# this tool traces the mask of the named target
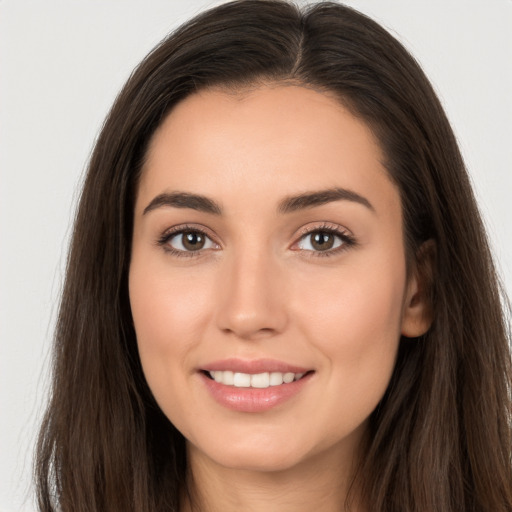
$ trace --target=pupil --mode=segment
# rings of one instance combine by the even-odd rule
[[[191,250],[197,250],[201,249],[204,245],[205,241],[203,236],[199,233],[195,232],[188,232],[183,234],[183,245],[186,249]]]
[[[330,249],[334,244],[334,238],[332,234],[324,232],[319,232],[314,234],[312,238],[312,246],[316,249],[322,251]]]

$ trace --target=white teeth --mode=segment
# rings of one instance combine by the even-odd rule
[[[285,383],[289,383],[293,382],[295,375],[294,373],[285,373],[283,377],[283,382]]]
[[[269,387],[270,383],[270,380],[269,373],[263,373],[259,374],[256,374],[251,376],[251,387],[258,388],[265,388]]]
[[[290,372],[285,373],[277,372],[265,372],[257,374],[247,374],[238,372],[226,371],[210,371],[209,374],[216,382],[226,385],[238,387],[267,388],[270,386],[276,386],[290,383],[303,377],[305,373],[297,373],[297,374]]]
[[[279,372],[273,372],[271,373],[270,374],[270,386],[274,386],[283,384],[283,374]]]
[[[222,374],[222,382],[226,385],[234,385],[234,373],[231,371],[226,371],[222,372],[218,372]]]
[[[233,383],[235,387],[250,387],[251,385],[251,375],[237,372],[238,373],[234,373],[234,376]]]

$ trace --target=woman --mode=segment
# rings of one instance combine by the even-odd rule
[[[455,139],[437,98],[420,68],[395,39],[368,18],[339,4],[321,3],[303,11],[282,1],[249,0],[222,5],[194,19],[161,43],[137,68],[113,106],[92,155],[76,222],[56,338],[53,396],[40,435],[37,467],[40,510],[254,510],[503,511],[512,509],[510,466],[510,356],[498,285],[482,224]]]

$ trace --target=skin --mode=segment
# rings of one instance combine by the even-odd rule
[[[332,97],[299,86],[278,85],[259,87],[236,95],[215,89],[192,95],[177,105],[152,137],[136,200],[132,256],[129,279],[130,297],[140,355],[146,379],[162,411],[186,437],[194,496],[210,510],[284,511],[341,510],[370,415],[386,390],[395,362],[400,335],[417,336],[428,330],[429,322],[415,269],[406,272],[400,194],[382,165],[383,155],[370,130]],[[206,389],[199,369],[207,363],[230,357],[245,359],[271,358],[310,369],[314,372],[299,393],[278,407],[259,413],[236,412],[216,403]],[[282,213],[278,207],[287,197],[337,187],[355,192],[370,204],[344,199]],[[177,191],[206,196],[223,208],[221,215],[163,204],[143,213],[156,196]],[[209,238],[204,249],[179,256],[179,234],[159,244],[168,229],[183,226],[204,230]],[[354,245],[334,237],[339,247],[326,251],[315,250],[305,229],[321,231],[327,227],[352,237]],[[355,493],[355,511],[363,508]]]

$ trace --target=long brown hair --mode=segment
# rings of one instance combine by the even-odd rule
[[[127,290],[135,190],[149,141],[158,126],[176,103],[200,89],[217,86],[234,90],[264,82],[290,81],[333,94],[374,131],[385,154],[387,170],[401,192],[406,248],[409,258],[420,258],[422,243],[433,239],[436,248],[432,296],[434,323],[422,338],[401,340],[395,371],[385,396],[370,418],[369,443],[359,473],[366,500],[374,511],[446,511],[503,512],[512,510],[510,361],[508,328],[499,286],[482,223],[455,138],[441,106],[425,75],[407,51],[377,23],[347,7],[327,1],[302,10],[282,0],[244,0],[227,3],[200,15],[166,38],[135,70],[108,115],[91,158],[77,213],[55,339],[52,392],[37,446],[36,473],[40,510],[151,512],[179,509],[179,495],[185,489],[186,459],[184,439],[158,408],[146,383],[139,361]]]

